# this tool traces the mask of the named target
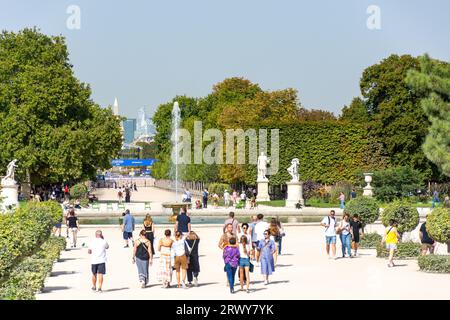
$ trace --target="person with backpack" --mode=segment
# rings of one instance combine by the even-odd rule
[[[342,248],[342,258],[345,258],[345,254],[347,250],[348,256],[350,258],[352,258],[351,249],[351,244],[350,237],[351,239],[350,224],[349,219],[350,217],[348,213],[345,213],[343,219],[339,224],[338,231],[340,237]]]
[[[205,208],[207,208],[208,198],[209,194],[207,189],[204,189],[203,194],[202,192],[203,208],[207,209]]]
[[[224,222],[223,230],[224,234],[226,230],[226,226],[229,224],[231,224],[233,228],[232,229],[232,233],[235,234],[239,234],[241,231],[238,220],[234,218],[234,212],[230,212],[229,214],[229,218]]]
[[[187,258],[188,256],[188,267],[187,272],[188,286],[191,287],[194,281],[194,286],[198,287],[198,276],[200,271],[199,258],[199,245],[200,239],[198,235],[194,231],[190,231],[188,236],[186,240],[185,239]]]
[[[382,242],[386,244],[386,248],[389,252],[389,258],[388,267],[394,267],[395,265],[393,261],[395,251],[397,250],[397,245],[399,241],[400,237],[400,236],[397,230],[397,222],[392,219],[389,221],[389,225],[390,226],[386,227]]]
[[[136,264],[138,270],[138,274],[139,280],[141,284],[141,288],[145,288],[148,283],[149,279],[149,265],[151,265],[153,260],[153,254],[151,250],[151,246],[150,242],[146,237],[146,230],[141,230],[139,234],[139,239],[136,240],[134,245],[132,262]]]
[[[336,259],[336,224],[335,211],[331,210],[328,216],[323,218],[320,224],[322,226],[325,228],[326,251],[329,258]],[[331,248],[332,256],[330,256],[330,246]]]

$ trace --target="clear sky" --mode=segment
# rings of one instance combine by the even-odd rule
[[[450,0],[320,0],[310,1],[288,0],[137,0],[130,1],[94,0],[27,0],[0,0],[0,28],[16,31],[26,27],[38,26],[45,34],[62,35],[66,37],[72,63],[78,78],[91,85],[94,101],[104,106],[111,104],[118,97],[122,115],[136,118],[138,108],[143,107],[152,112],[160,104],[168,101],[180,93],[196,97],[208,94],[214,84],[228,77],[241,76],[259,84],[264,90],[275,90],[290,87],[298,90],[301,104],[308,108],[322,108],[338,114],[343,106],[359,95],[359,80],[363,69],[394,53],[420,55],[426,52],[438,59],[450,61]],[[370,30],[365,23],[370,15],[366,11],[369,5],[376,5],[380,8],[381,30]],[[80,29],[69,29],[65,23],[71,14],[65,13],[70,5],[78,5],[81,11]]]

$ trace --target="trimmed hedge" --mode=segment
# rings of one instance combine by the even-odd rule
[[[46,202],[30,202],[25,206],[14,211],[0,216],[0,228],[1,232],[0,241],[0,283],[4,281],[9,272],[12,267],[25,257],[29,256],[47,240],[55,223],[62,220],[63,214],[61,206],[57,202],[51,201]]]
[[[416,228],[419,222],[419,214],[416,208],[414,208],[406,202],[402,201],[395,201],[387,205],[384,209],[381,215],[381,219],[384,226],[388,226],[391,219],[397,221],[398,225],[397,229],[399,233],[410,232]]]
[[[85,198],[88,192],[88,190],[86,186],[82,183],[78,183],[70,188],[70,194],[71,198]]]
[[[382,236],[377,233],[373,232],[375,233],[370,233],[364,234],[364,235],[360,240],[359,246],[360,248],[369,249],[375,249],[377,246],[382,240]]]
[[[421,244],[413,242],[404,242],[397,244],[397,249],[394,256],[397,259],[414,259],[419,257],[421,252]],[[378,242],[376,249],[377,253],[377,257],[381,258],[385,258],[389,256],[389,253],[384,243]]]
[[[438,242],[445,243],[450,240],[450,209],[440,208],[436,208],[428,215],[427,219],[426,228],[431,238]]]
[[[430,255],[420,256],[418,259],[418,264],[421,271],[437,273],[450,273],[450,255],[436,255],[432,254]]]
[[[379,206],[376,200],[372,198],[366,197],[361,197],[350,200],[345,206],[344,213],[350,214],[350,216],[357,214],[360,220],[364,226],[373,223],[378,219],[379,215]]]
[[[0,300],[35,300],[35,293],[39,291],[44,285],[45,278],[52,269],[54,261],[58,259],[61,251],[65,249],[66,245],[66,241],[65,238],[59,237],[51,237],[43,244],[35,254],[30,257],[25,258],[24,260],[12,269],[8,279],[4,282],[0,288]]]

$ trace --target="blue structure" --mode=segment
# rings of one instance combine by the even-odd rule
[[[123,125],[124,133],[123,132],[124,140],[125,144],[129,144],[133,143],[135,135],[136,127],[136,119],[127,119],[123,121]]]
[[[151,166],[158,160],[154,159],[114,159],[116,160],[112,160],[112,166],[121,167],[128,167],[147,166]]]

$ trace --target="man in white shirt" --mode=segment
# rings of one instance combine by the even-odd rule
[[[95,234],[96,238],[93,240],[91,242],[88,249],[88,253],[92,256],[91,257],[92,283],[93,285],[92,290],[100,293],[102,292],[103,276],[106,272],[106,251],[109,247],[108,243],[104,239],[101,230],[97,230]],[[98,288],[97,285],[97,277],[98,279]]]
[[[326,249],[327,254],[329,258],[336,258],[336,222],[335,211],[331,210],[329,215],[323,218],[320,225],[324,227],[325,227]],[[332,256],[330,256],[330,244],[331,246],[332,252]]]
[[[227,189],[226,191],[225,189],[224,193],[224,197],[225,207],[229,208],[228,207],[230,206],[230,202],[231,198],[230,194]]]
[[[263,221],[264,215],[262,214],[258,214],[257,217],[257,222],[254,227],[254,231],[257,243],[258,242],[262,240],[263,242],[265,238],[263,233],[269,229],[269,225],[267,222]],[[256,258],[258,263],[259,263],[260,257],[260,252],[258,249],[256,252]]]

